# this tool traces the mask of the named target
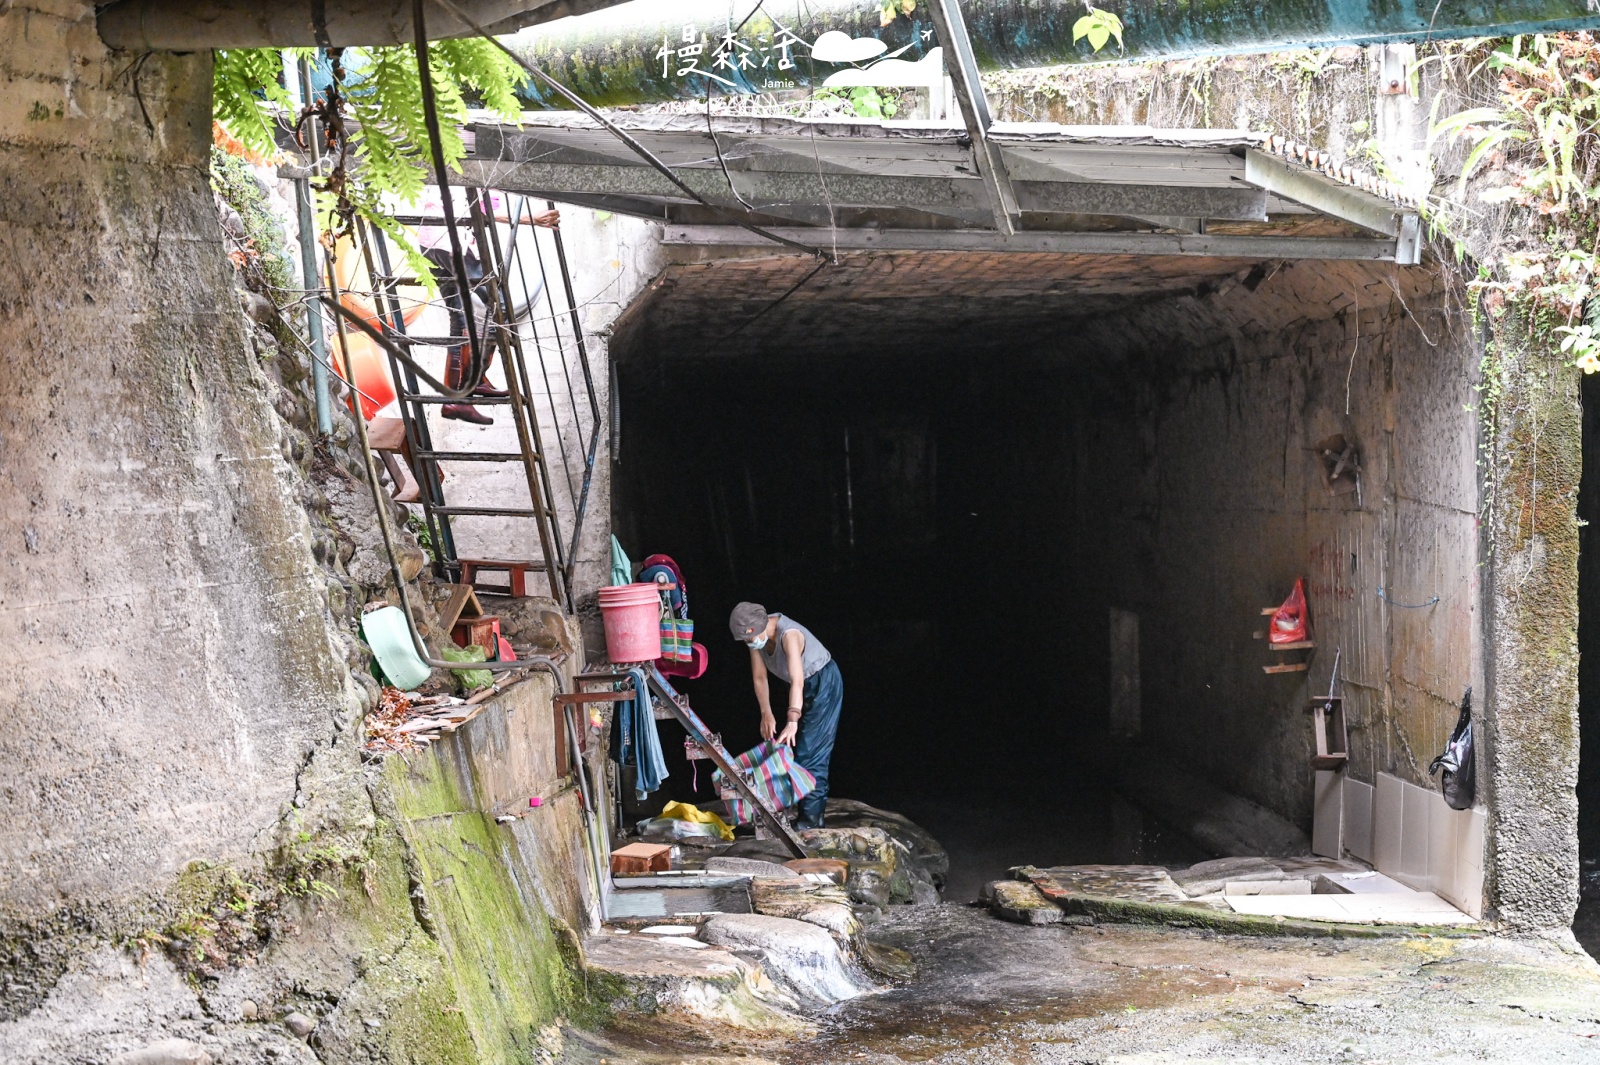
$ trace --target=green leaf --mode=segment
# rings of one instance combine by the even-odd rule
[[[1097,52],[1103,49],[1110,39],[1115,38],[1120,47],[1123,41],[1122,34],[1123,26],[1119,17],[1111,12],[1096,8],[1091,8],[1088,13],[1075,21],[1073,28],[1073,43],[1087,37],[1092,48]]]

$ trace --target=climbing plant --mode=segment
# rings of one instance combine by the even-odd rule
[[[1561,352],[1586,373],[1600,372],[1600,300],[1595,300],[1595,276],[1600,264],[1595,223],[1600,212],[1600,46],[1589,32],[1515,37],[1491,44],[1471,69],[1469,77],[1487,72],[1496,76],[1492,102],[1462,110],[1433,122],[1430,143],[1444,137],[1470,142],[1453,198],[1438,205],[1435,222],[1459,236],[1472,225],[1474,205],[1512,204],[1539,221],[1520,239],[1509,233],[1500,235],[1507,248],[1471,285],[1499,305],[1509,300],[1524,301],[1553,324]],[[1468,200],[1468,185],[1480,177],[1475,195]],[[1487,165],[1496,173],[1478,174]]]
[[[282,84],[283,52],[264,49],[218,50],[214,63],[214,117],[223,130],[250,151],[276,157],[278,130],[287,126],[306,136],[305,118],[314,113],[321,121],[323,143],[315,146],[318,153],[331,155],[333,166],[317,183],[319,219],[327,242],[348,233],[357,217],[363,217],[392,237],[419,278],[431,279],[430,268],[404,229],[394,222],[386,201],[416,201],[429,178],[428,142],[417,56],[410,46],[331,49],[331,84],[306,111],[292,116],[292,100]],[[469,97],[506,119],[515,122],[521,110],[515,93],[525,78],[520,68],[489,41],[475,38],[435,41],[428,47],[445,163],[454,168],[466,152],[458,127],[466,120]],[[314,50],[292,50],[294,58],[315,58]]]

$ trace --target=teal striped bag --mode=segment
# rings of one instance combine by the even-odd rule
[[[794,761],[792,748],[768,742],[763,743],[732,760],[731,765],[758,795],[762,796],[775,809],[784,809],[796,805],[816,788],[816,778],[811,772]],[[718,771],[712,778],[722,797],[728,801],[734,823],[742,824],[752,822],[757,815],[757,808]]]

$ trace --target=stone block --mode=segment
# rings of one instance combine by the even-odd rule
[[[1066,916],[1060,908],[1047,898],[1032,884],[1014,880],[999,880],[986,885],[981,897],[993,914],[1018,924],[1035,925],[1060,924]]]

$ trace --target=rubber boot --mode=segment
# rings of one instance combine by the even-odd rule
[[[487,373],[494,360],[494,350],[485,343],[485,350],[484,374],[472,394],[476,396],[495,398],[501,398],[510,396],[510,391],[494,387],[490,382]]]
[[[493,419],[481,412],[471,403],[445,403],[441,409],[441,416],[448,419],[459,420],[481,425],[493,424]],[[459,388],[463,371],[465,347],[457,346],[450,349],[447,359],[445,381],[446,387],[453,391]]]

